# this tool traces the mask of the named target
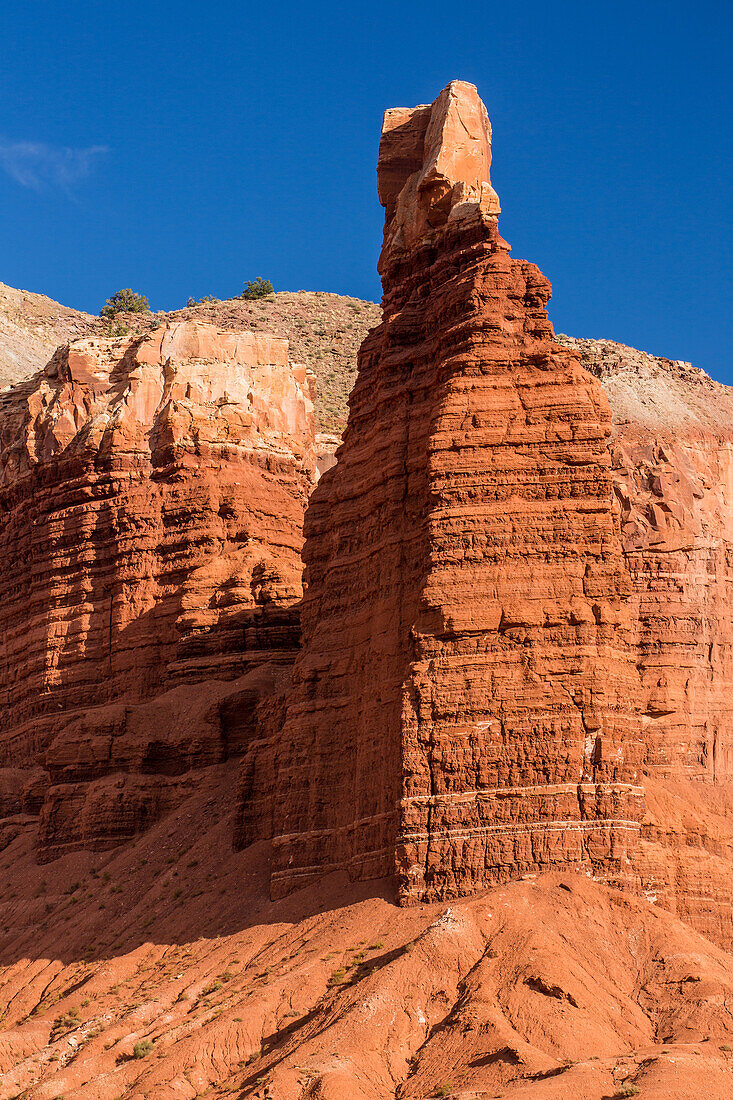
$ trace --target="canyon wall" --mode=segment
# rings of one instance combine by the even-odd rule
[[[301,596],[302,516],[316,471],[312,394],[305,370],[289,363],[287,341],[253,333],[224,333],[204,323],[178,323],[132,339],[78,341],[60,349],[42,373],[0,396],[0,554],[3,562],[0,625],[4,644],[0,669],[0,773],[5,791],[5,810],[28,823],[40,812],[40,851],[47,859],[77,844],[111,843],[129,837],[175,803],[193,770],[240,751],[259,684],[271,680],[276,665],[291,662],[300,640],[296,605]],[[225,702],[234,690],[241,707]]]

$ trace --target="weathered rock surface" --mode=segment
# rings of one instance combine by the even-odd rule
[[[258,686],[262,664],[292,661],[298,642],[297,603],[301,595],[302,516],[316,467],[312,397],[305,369],[289,364],[286,340],[250,333],[223,333],[208,325],[182,322],[133,339],[79,341],[60,350],[42,373],[0,397],[0,556],[3,563],[0,627],[4,643],[0,682],[0,767],[46,769],[47,785],[40,812],[40,851],[47,859],[74,845],[110,844],[128,838],[177,802],[194,769],[212,765],[240,751],[247,717],[224,703],[223,680],[245,700],[250,679]],[[20,807],[39,798],[36,772],[32,798],[20,783]]]
[[[304,646],[289,684],[262,702],[240,783],[236,841],[241,845],[274,836],[272,892],[277,897],[327,870],[346,869],[355,880],[395,874],[401,901],[456,896],[527,872],[570,866],[630,887],[683,917],[718,942],[733,943],[733,789],[730,773],[732,611],[730,599],[733,397],[701,371],[606,342],[554,338],[545,310],[551,287],[532,264],[510,260],[497,228],[498,201],[490,183],[490,127],[474,88],[455,82],[432,106],[387,112],[380,151],[379,190],[386,214],[383,255],[384,321],[363,344],[347,430],[337,460],[311,498],[305,525],[308,587],[302,613]]]
[[[612,462],[625,559],[631,578],[641,702],[647,811],[635,859],[644,891],[720,942],[733,943],[733,575],[733,392],[688,364],[656,358],[608,341],[559,339],[580,352],[584,366],[600,378],[613,409]]]
[[[273,825],[275,856],[272,881],[276,896],[327,869],[346,868],[355,879],[396,873],[402,900],[448,897],[536,869],[572,865],[615,879],[625,877],[643,809],[640,784],[641,746],[630,583],[618,537],[609,446],[611,415],[600,384],[579,366],[578,356],[555,343],[545,308],[551,287],[534,265],[510,259],[497,227],[498,202],[490,183],[490,127],[474,86],[453,82],[431,107],[386,113],[378,172],[380,197],[387,210],[381,263],[385,319],[363,344],[339,463],[325,474],[311,500],[305,523],[307,588],[302,617],[304,647],[295,669],[278,756]]]

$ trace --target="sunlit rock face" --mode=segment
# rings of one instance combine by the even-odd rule
[[[580,340],[562,336],[558,339],[581,354],[583,365],[601,380],[613,410],[613,431],[610,447],[624,554],[631,581],[641,705],[646,811],[634,862],[640,885],[648,897],[676,912],[713,939],[729,944],[733,939],[733,586],[733,392],[690,364],[655,357],[610,341]]]
[[[4,643],[0,682],[0,763],[10,768],[20,763],[37,770],[13,779],[19,811],[41,813],[40,847],[48,856],[75,845],[124,840],[172,805],[190,769],[219,762],[228,753],[218,690],[192,691],[191,684],[236,680],[267,661],[291,661],[298,644],[297,603],[301,595],[302,517],[316,465],[312,397],[305,369],[289,364],[286,340],[249,333],[223,333],[210,325],[188,322],[163,326],[137,339],[80,340],[59,350],[44,371],[0,397],[0,623]]]
[[[386,112],[380,150],[377,184],[386,215],[381,265],[385,318],[362,345],[347,427],[336,465],[324,475],[309,504],[305,526],[306,593],[302,617],[304,648],[296,663],[282,735],[276,745],[278,777],[271,826],[275,841],[272,893],[286,892],[325,870],[345,867],[355,879],[395,874],[402,901],[451,897],[506,878],[553,866],[577,866],[615,881],[625,881],[642,811],[639,679],[633,647],[631,584],[620,544],[609,443],[612,416],[600,383],[580,367],[578,354],[556,344],[546,311],[551,286],[533,264],[512,260],[498,230],[498,200],[490,181],[491,133],[485,109],[472,85],[453,81],[431,106]]]

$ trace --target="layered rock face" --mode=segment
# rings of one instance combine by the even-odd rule
[[[0,765],[32,764],[34,774],[9,780],[17,813],[41,812],[41,850],[52,856],[71,844],[123,840],[174,802],[185,775],[241,749],[248,719],[225,705],[221,681],[240,681],[267,662],[290,662],[298,645],[297,603],[301,595],[302,516],[317,464],[312,399],[306,371],[289,363],[287,341],[249,333],[223,333],[209,325],[182,322],[134,339],[80,341],[59,350],[43,372],[0,397],[0,553],[3,564],[0,623],[4,644],[0,683]],[[203,690],[201,682],[212,678],[218,683]]]
[[[535,266],[511,259],[497,227],[498,202],[490,181],[490,125],[474,86],[454,81],[431,106],[386,112],[377,178],[387,220],[380,266],[384,289],[384,321],[363,344],[347,428],[336,466],[324,475],[309,505],[305,527],[306,594],[302,617],[304,645],[286,700],[284,731],[276,744],[278,778],[271,825],[275,846],[272,893],[286,892],[323,870],[346,867],[355,879],[396,874],[402,901],[447,897],[529,871],[571,864],[619,881],[628,875],[628,851],[640,834],[642,747],[631,588],[618,536],[610,452],[611,416],[601,385],[579,366],[579,356],[555,343],[545,309],[551,286]]]
[[[733,396],[730,390],[688,364],[656,358],[608,341],[573,340],[561,336],[563,344],[580,352],[584,366],[601,380],[612,407],[614,428],[610,446],[625,558],[632,585],[644,750],[644,781],[647,809],[633,862],[645,893],[679,914],[714,939],[729,943],[733,937],[733,777],[731,760],[733,719],[733,600],[731,565],[733,558]]]
[[[733,775],[728,732],[733,666],[729,562],[733,540],[733,470],[730,463],[733,440],[733,398],[729,390],[690,365],[657,359],[607,341],[581,341],[562,338],[564,344],[579,349],[585,366],[600,377],[613,408],[614,430],[611,445],[615,492],[619,503],[623,549],[634,588],[635,619],[638,623],[638,660],[643,684],[646,764],[656,770],[681,769],[692,779],[726,780]]]

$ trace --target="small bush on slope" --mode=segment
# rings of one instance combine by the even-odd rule
[[[136,292],[129,288],[125,288],[118,291],[109,298],[100,312],[100,317],[111,318],[122,312],[141,313],[149,311],[149,303],[147,297]]]
[[[243,289],[241,297],[246,300],[256,300],[274,294],[274,289],[271,281],[265,279],[259,275],[255,280],[246,282]]]

